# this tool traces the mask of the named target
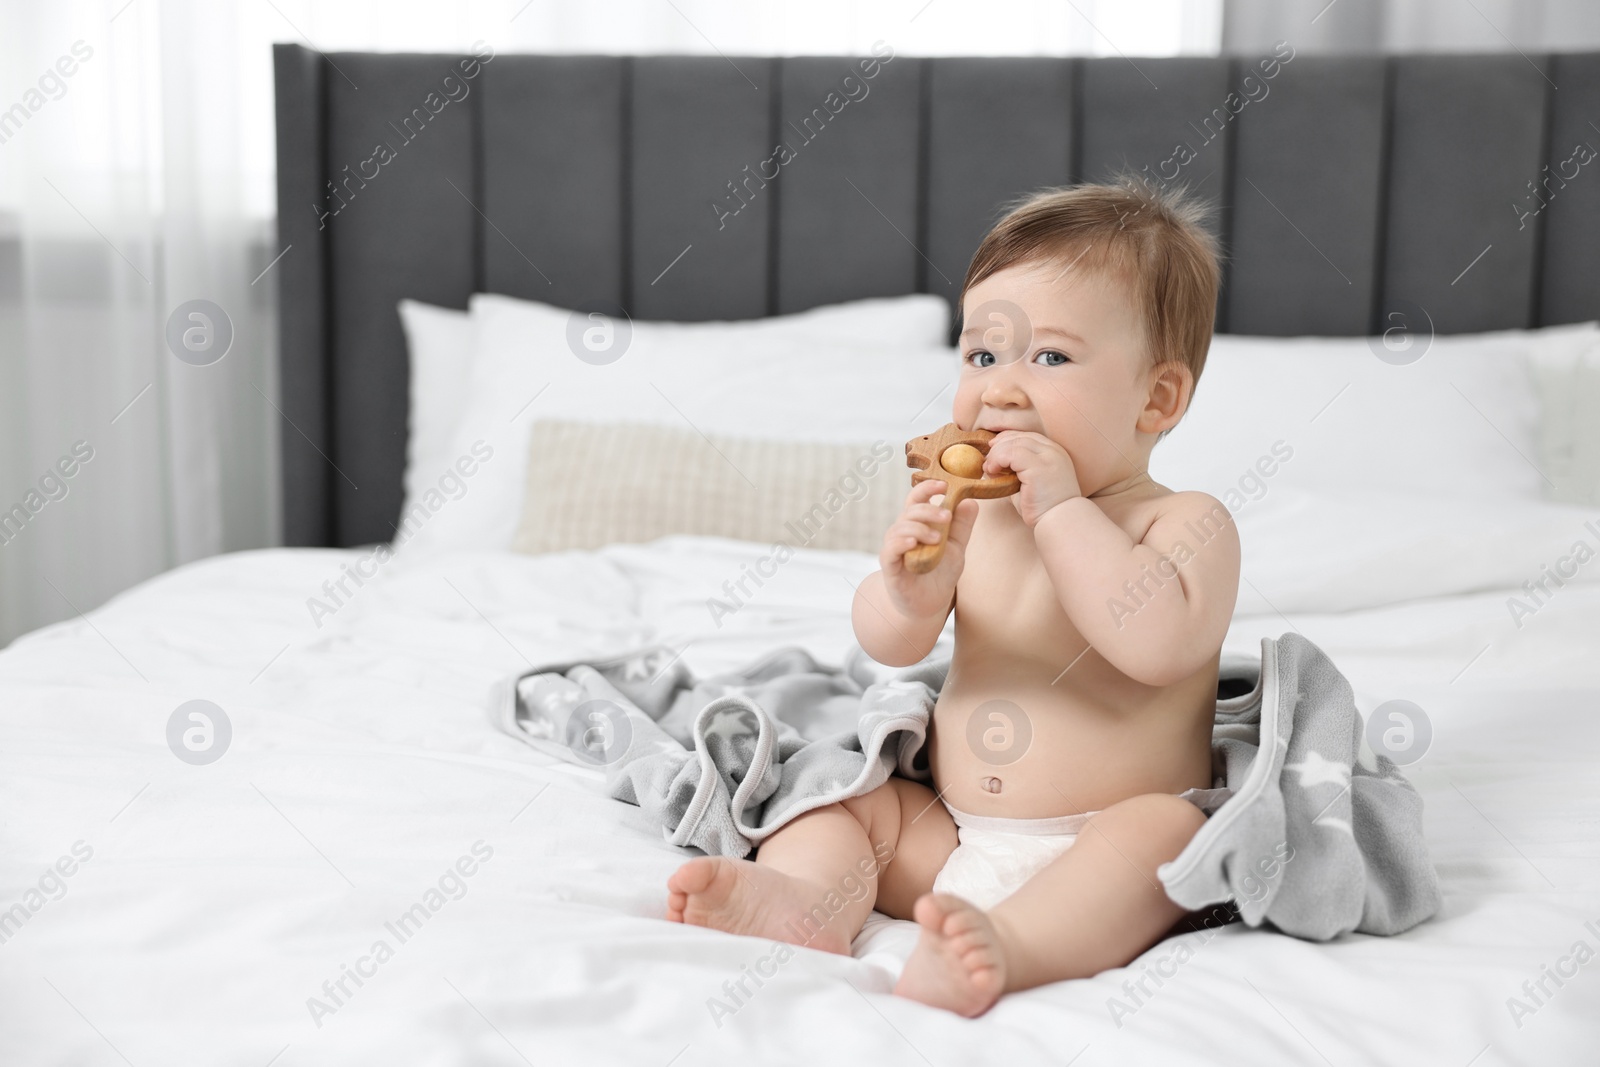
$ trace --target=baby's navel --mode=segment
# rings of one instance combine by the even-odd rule
[[[981,784],[983,789],[991,793],[997,793],[1001,792],[1002,786],[1001,780],[996,777],[990,776],[982,779]]]

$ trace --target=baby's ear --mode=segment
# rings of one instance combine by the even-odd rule
[[[1192,373],[1186,364],[1176,361],[1164,361],[1149,370],[1147,401],[1139,416],[1137,430],[1148,433],[1161,433],[1174,427],[1185,413],[1192,395],[1194,382]]]

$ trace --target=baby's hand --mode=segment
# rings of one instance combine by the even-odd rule
[[[939,531],[951,518],[948,510],[931,502],[931,498],[945,491],[944,481],[929,479],[914,486],[908,495],[903,513],[887,530],[880,556],[880,565],[886,589],[893,605],[907,617],[922,618],[947,609],[964,566],[964,551],[979,511],[978,502],[972,499],[962,500],[958,505],[940,561],[934,569],[923,574],[912,573],[905,565],[904,555],[918,544],[933,544],[939,541]]]
[[[1020,482],[1020,490],[1011,496],[1012,503],[1028,526],[1033,528],[1046,511],[1058,503],[1082,495],[1073,461],[1063,447],[1041,433],[1006,430],[996,435],[986,456],[983,470],[984,476],[991,477],[1008,469],[1015,472]]]

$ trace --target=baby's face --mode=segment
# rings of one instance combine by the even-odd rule
[[[1050,262],[1020,263],[997,272],[968,290],[963,301],[964,331],[957,345],[962,361],[952,419],[963,429],[1016,430],[1038,432],[1061,446],[1073,460],[1082,493],[1086,496],[1143,471],[1154,436],[1140,440],[1137,425],[1149,400],[1150,384],[1141,329],[1130,295],[1116,278]]]

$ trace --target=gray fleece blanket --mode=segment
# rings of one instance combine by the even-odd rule
[[[773,832],[805,811],[870,791],[894,774],[926,782],[930,778],[922,752],[932,712],[950,660],[928,661],[880,680],[878,667],[855,647],[842,667],[821,666],[801,647],[783,647],[738,670],[697,680],[667,648],[655,646],[596,661],[550,664],[504,679],[492,697],[498,727],[557,758],[604,769],[608,795],[641,808],[672,844],[742,858]],[[1193,911],[1231,901],[1245,921],[1316,941],[1351,931],[1384,935],[1402,932],[1438,911],[1441,892],[1422,832],[1422,799],[1389,758],[1361,748],[1363,725],[1348,682],[1316,644],[1292,633],[1261,641],[1261,657],[1225,656],[1220,671],[1213,740],[1213,787],[1224,800],[1182,853],[1157,871],[1171,900]]]

